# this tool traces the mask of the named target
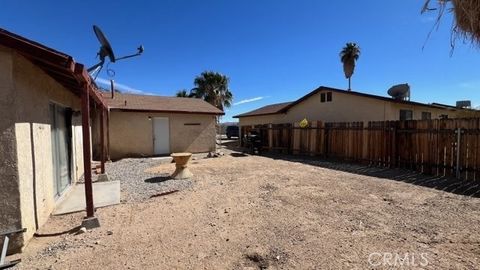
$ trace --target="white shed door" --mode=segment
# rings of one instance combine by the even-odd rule
[[[154,132],[153,136],[154,142],[154,155],[168,154],[170,153],[170,149],[169,147],[170,143],[169,136],[169,122],[168,118],[160,117],[162,118],[158,117],[157,118],[153,118],[153,126]]]

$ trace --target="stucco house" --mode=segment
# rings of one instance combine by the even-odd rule
[[[103,103],[100,94],[95,88],[83,65],[76,63],[72,57],[0,28],[0,203],[0,231],[9,231],[26,228],[26,233],[13,238],[10,243],[10,251],[18,251],[33,235],[36,230],[45,223],[57,204],[65,195],[73,183],[90,168],[90,150],[88,112],[89,104],[96,104],[101,108]]]
[[[127,157],[135,157],[165,155],[174,152],[190,152],[194,153],[214,151],[216,140],[216,117],[225,113],[202,99],[192,98],[171,97],[147,95],[139,95],[119,93],[115,92],[109,93],[103,93],[104,99],[108,107],[108,116],[106,146],[110,159],[116,160]],[[100,152],[99,145],[99,125],[94,122],[94,157]]]
[[[249,126],[269,124],[274,124],[297,123],[305,118],[310,121],[337,122],[351,122],[358,121],[362,122],[375,121],[400,120],[414,120],[448,118],[454,118],[461,109],[452,106],[435,103],[428,104],[406,100],[397,99],[364,93],[344,90],[321,86],[304,96],[295,101],[268,105],[255,110],[234,116],[234,118],[239,118],[239,126]]]

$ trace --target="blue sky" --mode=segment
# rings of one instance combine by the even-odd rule
[[[271,103],[295,100],[321,85],[345,89],[347,85],[338,54],[345,42],[354,41],[363,49],[352,80],[352,88],[356,91],[385,95],[388,88],[394,84],[409,82],[412,90],[411,100],[423,102],[438,102],[452,104],[457,100],[470,99],[476,105],[480,105],[480,77],[478,73],[480,51],[458,40],[454,54],[450,57],[450,32],[452,21],[450,14],[443,19],[439,29],[426,41],[435,19],[435,13],[421,15],[422,0],[385,1],[372,0],[358,1],[243,0],[239,1],[210,0],[198,1],[177,0],[161,1],[40,1],[2,0],[0,11],[0,27],[16,33],[71,55],[78,61],[88,66],[95,64],[99,45],[92,31],[92,24],[98,24],[108,37],[117,56],[134,53],[139,44],[144,44],[145,52],[141,57],[110,64],[115,73],[114,79],[119,87],[132,92],[173,96],[178,89],[192,89],[194,77],[206,70],[218,71],[230,77],[230,87],[234,95],[234,105],[228,110],[224,121],[231,121],[231,116]],[[99,76],[100,82],[111,78],[104,70]]]

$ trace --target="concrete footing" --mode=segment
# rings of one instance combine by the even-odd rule
[[[100,223],[97,217],[88,217],[90,218],[86,218],[82,221],[82,225],[80,226],[87,228],[85,229],[89,230],[100,227]]]

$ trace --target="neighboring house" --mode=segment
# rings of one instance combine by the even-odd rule
[[[343,90],[321,86],[308,94],[295,101],[268,105],[246,113],[235,116],[233,118],[239,118],[239,126],[245,126],[271,124],[297,123],[305,118],[309,121],[338,122],[349,122],[360,121],[364,122],[373,121],[400,120],[412,120],[450,118],[456,117],[457,112],[461,110],[455,107],[441,104],[427,104],[416,102],[403,100],[357,92]]]
[[[26,228],[27,232],[14,238],[10,245],[10,251],[18,251],[33,235],[37,229],[45,223],[59,201],[70,187],[84,172],[84,151],[90,148],[89,140],[85,141],[82,135],[88,128],[82,128],[82,100],[81,96],[89,93],[91,99],[102,105],[100,93],[93,90],[88,74],[82,65],[75,63],[71,57],[0,28],[0,213],[0,232]]]
[[[103,93],[104,99],[108,106],[109,112],[107,132],[107,146],[110,159],[114,160],[129,157],[134,157],[164,155],[174,152],[190,152],[194,153],[214,151],[216,142],[216,117],[225,114],[217,108],[201,99],[191,98],[170,97],[147,95],[140,95],[113,93],[113,99],[111,93]],[[94,122],[94,139],[93,144],[98,146],[99,125]],[[100,152],[97,146],[94,150],[94,155]]]

